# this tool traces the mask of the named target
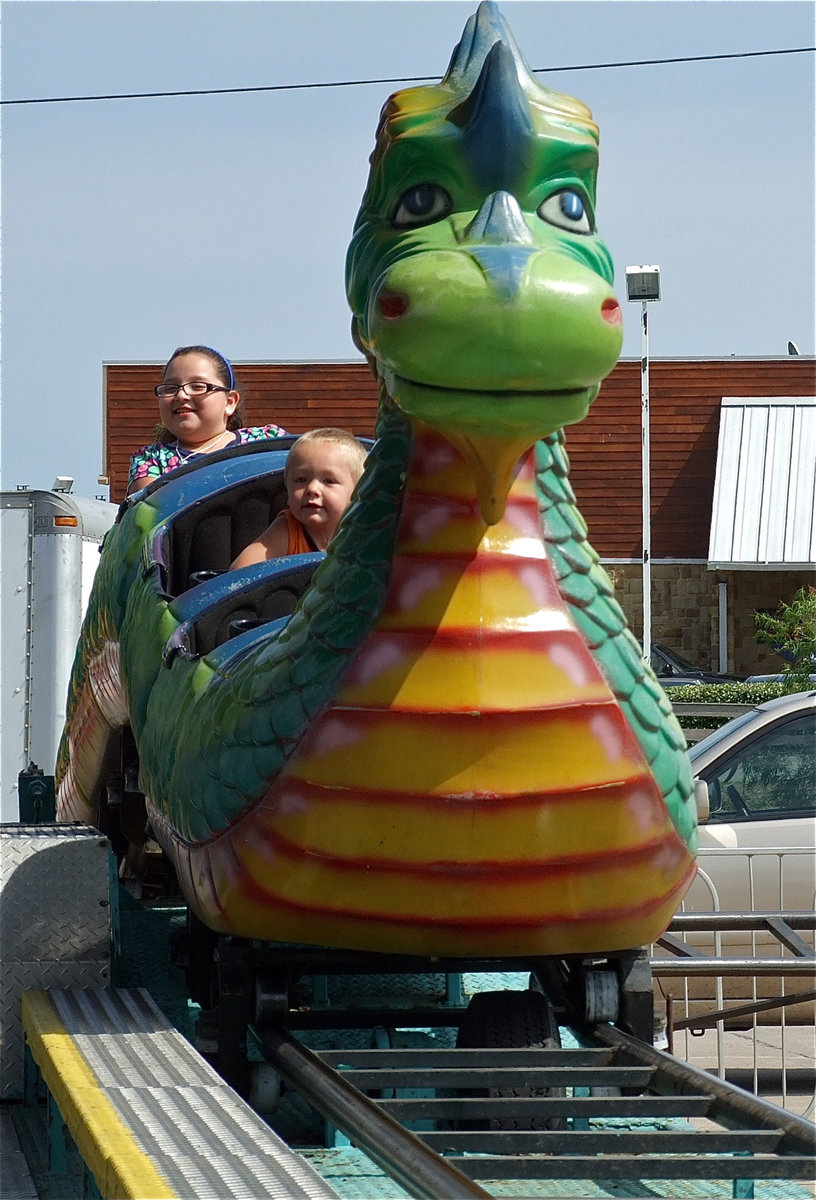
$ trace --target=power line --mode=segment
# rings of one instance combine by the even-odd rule
[[[293,84],[264,85],[248,87],[202,89],[150,92],[31,98],[0,100],[0,105],[5,106],[176,97],[238,94],[338,88],[405,83],[417,83],[438,81],[439,75],[428,76],[380,78]],[[816,52],[816,46],[797,48],[638,60],[564,66],[533,69],[536,74],[679,64],[808,53]]]

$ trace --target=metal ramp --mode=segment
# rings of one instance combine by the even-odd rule
[[[29,1068],[35,1066],[47,1090],[49,1166],[53,1176],[63,1175],[69,1140],[76,1146],[85,1165],[84,1195],[161,1200],[222,1200],[226,1196],[256,1198],[262,1196],[327,1200],[338,1195],[315,1170],[281,1140],[219,1076],[171,1025],[144,990],[53,989],[25,991],[22,1002]],[[35,1107],[37,1098],[35,1071],[27,1069],[26,1099]]]

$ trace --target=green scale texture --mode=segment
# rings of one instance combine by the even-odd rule
[[[575,623],[606,678],[637,739],[664,798],[673,824],[693,853],[697,846],[697,825],[691,769],[687,755],[685,737],[666,696],[645,660],[614,596],[612,583],[587,539],[587,527],[577,506],[568,476],[570,467],[561,430],[535,445],[536,483],[545,545],[555,570],[559,589]]]

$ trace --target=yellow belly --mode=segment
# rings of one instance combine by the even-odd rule
[[[210,923],[245,935],[389,952],[455,955],[568,954],[622,949],[650,941],[664,929],[693,871],[693,860],[670,822],[662,796],[622,712],[563,604],[537,530],[537,514],[529,475],[520,476],[503,522],[485,530],[473,547],[474,510],[453,494],[440,521],[440,500],[425,476],[408,496],[385,609],[330,708],[317,720],[259,807],[214,843],[190,853],[189,870],[199,881],[203,917]]]

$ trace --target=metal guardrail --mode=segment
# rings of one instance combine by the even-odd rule
[[[751,704],[723,703],[672,703],[673,711],[680,721],[687,742],[692,745],[714,731],[711,727],[691,727],[684,724],[683,719],[692,718],[705,719],[716,718],[719,725],[723,725],[735,717],[751,711],[756,706]]]
[[[679,717],[711,717],[722,718],[723,722],[753,710],[756,706],[752,704],[724,703],[684,703],[678,702],[671,704],[675,715]]]
[[[816,950],[796,933],[797,929],[816,931],[816,912],[800,912],[739,913],[715,911],[709,913],[681,913],[673,919],[666,934],[659,938],[657,944],[677,956],[673,959],[651,958],[652,972],[659,976],[685,976],[690,975],[715,976],[813,976],[816,972]],[[720,934],[733,931],[769,933],[777,943],[791,952],[794,958],[759,956],[744,957],[699,955],[685,942],[673,936],[676,932],[687,933],[710,932]]]
[[[806,1007],[816,1003],[816,992],[805,981],[816,979],[816,952],[813,947],[816,918],[812,909],[802,912],[785,909],[793,867],[803,859],[807,865],[813,863],[814,848],[777,846],[764,848],[705,848],[699,852],[699,877],[708,891],[711,911],[688,912],[681,909],[656,947],[672,956],[659,955],[653,947],[652,969],[657,980],[666,977],[682,980],[682,993],[667,1000],[667,1033],[673,1054],[700,1061],[704,1048],[711,1058],[710,1068],[722,1079],[734,1071],[738,1053],[741,1067],[751,1075],[753,1090],[759,1095],[761,1084],[780,1096],[783,1107],[803,1103],[801,1093],[796,1101],[789,1085],[793,1070],[816,1076],[816,1045],[813,1038],[813,1023]],[[707,858],[727,856],[745,863],[746,912],[723,912],[717,888],[705,869]],[[777,910],[756,911],[757,875],[761,864],[765,888],[771,876],[776,888]],[[726,1003],[724,980],[744,976],[748,991],[737,1003]],[[714,979],[713,997],[707,1010],[704,1000],[691,994],[706,976]],[[710,932],[713,953],[702,952],[698,946],[682,940],[678,935],[698,936]],[[740,931],[745,935],[741,945],[729,951],[729,944]],[[804,1117],[812,1114],[816,1102],[805,1099]],[[714,1031],[714,1047],[701,1040],[707,1030]],[[773,1026],[759,1025],[759,1018],[776,1017]],[[767,994],[772,979],[778,980],[774,995]],[[786,979],[797,977],[793,990],[786,988]],[[806,1049],[789,1052],[792,1041]],[[788,1019],[797,1007],[799,1022]],[[750,1053],[746,1053],[746,1039],[750,1037]],[[779,1064],[769,1070],[768,1061]],[[741,1031],[732,1032],[737,1021]]]

